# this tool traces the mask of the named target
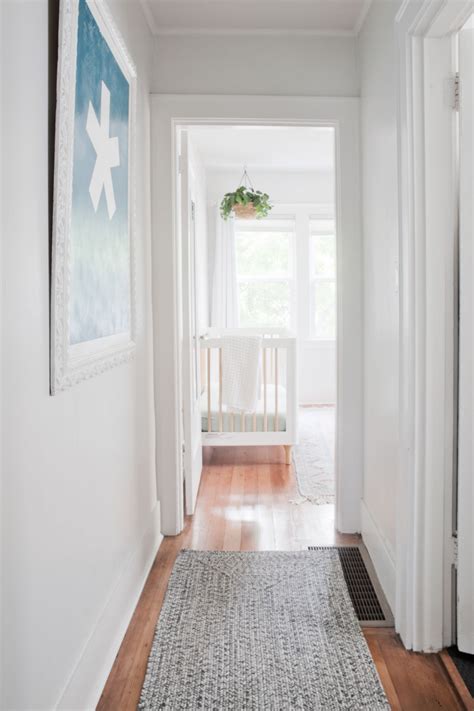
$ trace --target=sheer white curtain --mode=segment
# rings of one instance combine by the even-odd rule
[[[223,220],[220,215],[219,208],[216,208],[216,221],[215,242],[211,310],[211,326],[218,328],[238,328],[238,304],[236,258],[235,235],[235,226],[234,219]]]

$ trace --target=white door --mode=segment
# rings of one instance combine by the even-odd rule
[[[474,418],[474,243],[474,221],[473,216],[474,184],[474,27],[472,23],[460,32],[459,56],[460,82],[460,365],[459,400],[459,453],[458,476],[458,588],[457,611],[457,642],[459,650],[474,654]]]
[[[202,453],[199,366],[199,335],[197,329],[197,319],[195,233],[195,211],[191,196],[190,175],[191,177],[187,133],[183,131],[180,136],[179,183],[182,260],[182,292],[183,322],[182,355],[183,431],[184,435],[183,452],[186,514],[190,515],[194,512],[202,469]]]

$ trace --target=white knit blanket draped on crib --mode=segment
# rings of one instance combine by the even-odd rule
[[[262,342],[262,337],[246,336],[224,336],[222,340],[222,403],[229,411],[246,412],[254,412],[257,406],[259,385],[260,357]]]

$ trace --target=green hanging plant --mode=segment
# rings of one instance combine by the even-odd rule
[[[272,208],[272,206],[269,201],[269,195],[253,188],[246,170],[244,170],[240,186],[233,192],[226,193],[223,198],[220,205],[220,212],[223,219],[226,220],[233,214],[237,217],[247,219],[260,219],[266,217]]]

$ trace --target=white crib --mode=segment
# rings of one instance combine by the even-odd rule
[[[291,463],[291,446],[297,443],[297,373],[296,338],[284,330],[272,329],[247,329],[223,330],[213,329],[200,339],[201,351],[201,381],[202,385],[201,408],[202,438],[204,446],[234,446],[279,445],[285,447],[287,465]],[[254,413],[239,413],[227,412],[222,402],[222,357],[221,338],[225,335],[260,335],[262,339],[260,400]]]

